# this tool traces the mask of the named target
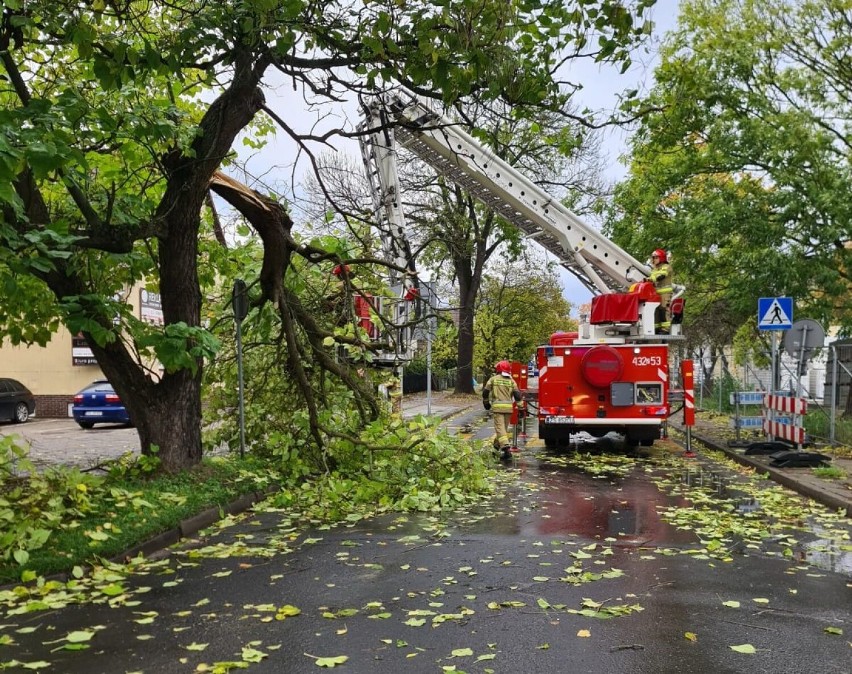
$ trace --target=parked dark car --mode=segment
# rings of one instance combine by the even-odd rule
[[[35,399],[30,390],[19,381],[9,378],[0,378],[0,420],[10,420],[17,423],[25,423],[35,412]]]
[[[100,380],[94,382],[76,394],[72,408],[72,416],[79,426],[85,429],[90,429],[97,423],[118,423],[131,425],[131,421],[127,411],[109,381]]]

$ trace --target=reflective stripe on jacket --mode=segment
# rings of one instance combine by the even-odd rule
[[[512,377],[505,377],[501,375],[496,375],[491,377],[485,385],[483,399],[486,393],[489,395],[493,411],[501,413],[511,413],[513,410],[513,391],[519,391]]]
[[[673,291],[673,282],[671,265],[667,263],[661,263],[650,272],[649,279],[654,283],[657,294],[671,294]]]

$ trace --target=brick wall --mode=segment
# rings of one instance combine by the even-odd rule
[[[69,418],[69,407],[73,402],[73,395],[36,395],[36,418]]]

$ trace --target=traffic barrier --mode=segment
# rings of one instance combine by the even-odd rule
[[[760,416],[747,416],[742,414],[741,407],[755,405],[763,406],[767,395],[766,391],[736,391],[730,393],[730,404],[735,406],[734,416],[730,421],[730,427],[736,431],[736,439],[727,441],[730,447],[745,447],[754,444],[747,440],[742,440],[740,432],[743,429],[763,429],[765,415],[762,409]],[[788,417],[782,418],[777,417],[773,420],[782,423],[790,423]]]
[[[763,429],[766,434],[771,437],[778,437],[801,446],[805,441],[805,430],[801,427],[782,423],[765,419],[763,425]]]
[[[683,417],[686,434],[686,441],[685,456],[689,458],[695,456],[692,447],[691,429],[695,424],[694,380],[694,365],[692,360],[684,360],[681,364],[681,372],[684,398],[683,409]]]
[[[682,363],[682,371],[684,391],[684,425],[691,426],[695,426],[695,410],[694,387],[694,368],[692,360],[684,360]]]
[[[802,398],[797,398],[786,396],[766,394],[764,400],[764,407],[777,411],[785,413],[789,413],[795,415],[804,415],[807,411],[807,400]]]
[[[805,429],[801,426],[801,418],[807,411],[807,399],[771,394],[766,394],[764,400],[764,412],[763,429],[771,441],[777,437],[796,444],[800,450],[806,439]],[[775,412],[779,412],[792,415],[791,423],[785,423],[775,416]]]

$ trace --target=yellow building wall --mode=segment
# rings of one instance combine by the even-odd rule
[[[3,345],[0,349],[0,376],[10,377],[19,380],[37,396],[46,395],[62,395],[73,394],[96,379],[104,378],[102,372],[97,365],[72,366],[72,335],[62,327],[45,347],[33,346],[28,347]]]
[[[73,365],[75,347],[71,333],[62,326],[46,346],[14,346],[4,343],[0,345],[0,377],[8,377],[18,380],[32,391],[36,399],[36,417],[63,417],[69,415],[69,406],[75,393],[94,381],[106,378],[97,364]],[[134,315],[142,320],[156,324],[162,324],[162,315],[159,309],[159,296],[137,285],[128,292],[124,299],[132,308]]]

